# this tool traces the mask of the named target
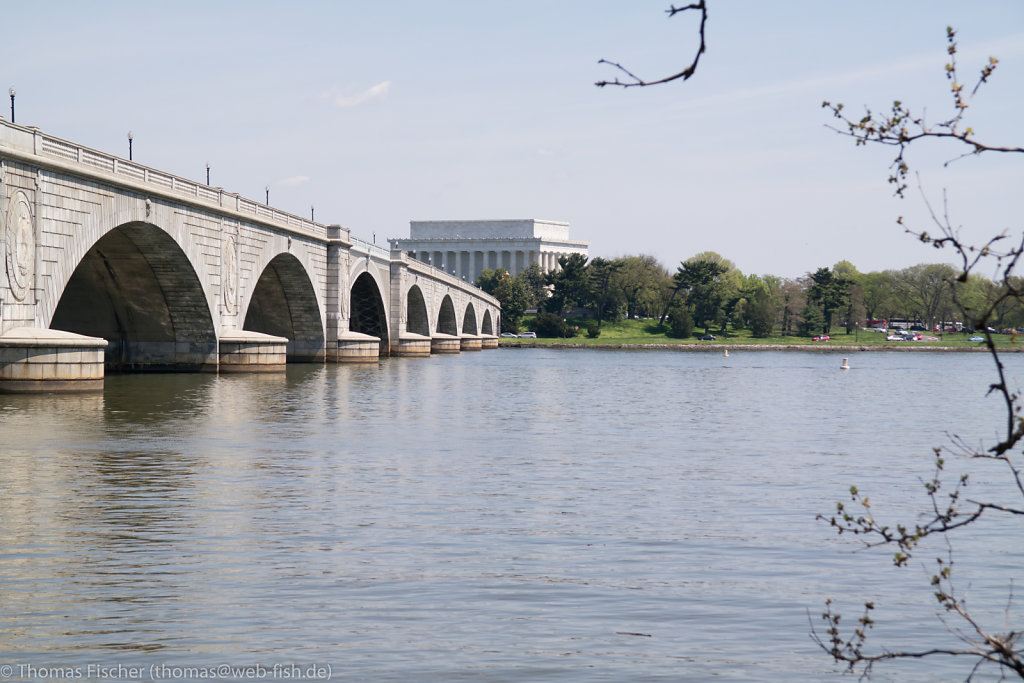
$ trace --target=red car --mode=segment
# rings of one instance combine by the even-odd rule
[[[819,335],[821,336],[816,336],[811,340],[816,341],[830,341],[830,336],[828,335]]]

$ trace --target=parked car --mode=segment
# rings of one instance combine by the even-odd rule
[[[813,341],[830,341],[830,336],[828,335],[820,335],[812,338]]]
[[[527,331],[520,334],[519,337],[524,338],[536,338],[537,334],[536,333],[531,331]]]
[[[716,340],[716,339],[715,335],[709,334],[705,334],[699,338],[699,340],[704,341],[712,341]]]
[[[905,341],[904,336],[900,334],[891,334],[886,337],[886,341]]]
[[[519,335],[512,333],[505,332],[500,334],[501,337],[512,338],[517,338],[520,336]]]
[[[980,336],[971,336],[968,341],[973,342],[984,342],[984,337]]]

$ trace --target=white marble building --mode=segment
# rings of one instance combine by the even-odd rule
[[[484,269],[504,268],[514,276],[536,262],[546,272],[559,268],[557,257],[575,253],[587,255],[589,243],[569,240],[569,223],[531,219],[508,220],[426,221],[410,221],[410,239],[397,238],[389,240],[392,249],[401,249],[417,260],[428,263],[468,282],[474,282]]]

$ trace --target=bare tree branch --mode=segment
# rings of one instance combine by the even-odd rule
[[[654,80],[645,80],[636,75],[619,63],[603,59],[599,60],[598,64],[607,64],[615,68],[628,78],[625,82],[618,77],[611,81],[604,80],[596,82],[595,86],[602,87],[609,85],[619,86],[624,88],[652,86],[670,82],[679,79],[688,80],[696,71],[700,58],[706,49],[705,30],[708,15],[707,11],[706,0],[700,0],[681,7],[670,6],[666,12],[670,18],[677,14],[690,10],[699,10],[701,14],[699,29],[699,46],[690,65],[681,71],[672,75]]]
[[[959,629],[940,616],[945,627],[966,647],[870,652],[864,648],[875,604],[868,602],[851,635],[840,632],[840,618],[829,599],[820,618],[828,624],[823,634],[817,633],[812,619],[811,639],[838,662],[846,663],[849,671],[860,670],[862,678],[869,678],[875,664],[891,660],[929,657],[939,655],[972,657],[976,660],[966,680],[970,681],[985,663],[997,666],[1001,679],[1010,673],[1024,679],[1024,630],[1010,628],[1010,606],[1014,598],[1011,578],[1005,623],[998,633],[985,627],[970,611],[952,581],[953,556],[950,538],[954,532],[961,533],[988,513],[1024,517],[1024,477],[1018,447],[1024,439],[1024,407],[1021,395],[1011,388],[1006,370],[988,327],[1004,303],[1024,301],[1024,287],[1014,274],[1024,255],[1024,235],[1016,245],[999,250],[1008,235],[1000,233],[979,247],[961,241],[945,210],[940,218],[925,196],[925,202],[936,233],[908,228],[901,217],[897,222],[921,241],[939,248],[950,247],[960,257],[960,274],[949,281],[954,301],[967,321],[985,331],[985,343],[995,365],[997,378],[988,389],[1002,399],[1006,427],[998,442],[990,447],[971,447],[954,435],[954,453],[967,462],[980,458],[1004,462],[1021,502],[1014,506],[962,495],[969,482],[967,473],[960,475],[951,487],[947,486],[943,451],[935,447],[935,470],[931,478],[922,482],[930,508],[923,519],[911,524],[886,524],[875,519],[868,496],[851,486],[849,503],[837,502],[835,514],[826,518],[839,534],[850,533],[862,537],[866,546],[895,546],[894,565],[905,567],[921,540],[937,534],[947,540],[947,558],[936,558],[938,568],[931,577],[932,592],[946,614],[954,617]],[[874,115],[870,110],[859,120],[847,118],[841,104],[823,103],[845,126],[834,130],[853,138],[858,145],[878,144],[897,148],[889,181],[896,186],[895,195],[903,197],[909,170],[905,155],[910,146],[926,139],[957,140],[970,150],[956,159],[988,152],[1024,153],[1024,147],[990,145],[979,141],[972,128],[964,126],[964,116],[981,84],[987,82],[998,61],[991,57],[967,98],[957,78],[955,31],[947,28],[947,51],[950,57],[945,67],[954,111],[947,119],[931,126],[897,100],[886,115]],[[967,308],[958,296],[960,287],[980,264],[994,261],[999,274],[999,289],[979,307]]]

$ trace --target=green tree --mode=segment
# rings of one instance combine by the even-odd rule
[[[654,256],[642,255],[628,256],[616,260],[622,265],[613,276],[613,284],[622,293],[628,317],[653,317],[661,311],[663,292],[671,282],[671,276]]]
[[[823,333],[822,331],[828,328],[821,305],[807,298],[805,302],[804,308],[801,312],[801,319],[798,325],[799,335],[808,337],[815,336]]]
[[[803,312],[806,307],[808,285],[802,278],[795,280],[787,280],[780,285],[778,297],[780,302],[779,309],[779,316],[780,333],[784,336],[797,335],[803,322]]]
[[[922,320],[930,328],[942,317],[942,313],[950,310],[952,302],[952,286],[957,276],[956,271],[949,264],[920,264],[896,272],[893,283],[895,296],[903,305],[903,317]]]
[[[574,332],[569,327],[563,318],[553,313],[545,312],[539,312],[533,322],[534,331],[541,337],[556,338],[564,338],[574,336]]]
[[[845,276],[837,275],[827,267],[822,267],[809,276],[813,283],[808,291],[808,306],[820,307],[822,327],[819,331],[823,334],[829,334],[831,330],[835,312],[847,304],[852,281]],[[805,313],[805,323],[808,318]],[[817,315],[813,314],[816,322]]]
[[[515,333],[519,332],[526,309],[530,306],[530,297],[523,280],[517,277],[513,279],[504,268],[483,270],[477,280],[476,285],[499,300],[502,309],[501,322],[501,331]]]
[[[534,263],[519,273],[516,277],[522,279],[527,291],[529,299],[528,308],[539,308],[545,303],[549,296],[547,279],[539,264]]]
[[[586,271],[588,258],[576,252],[567,256],[558,257],[559,269],[548,273],[548,281],[552,288],[552,294],[544,306],[548,311],[562,315],[566,308],[570,308],[585,304],[588,298],[590,289]]]
[[[775,309],[772,303],[770,294],[766,286],[756,288],[745,301],[744,308],[744,315],[754,337],[761,338],[770,336],[774,327]]]
[[[864,273],[859,280],[862,293],[862,301],[865,308],[866,317],[873,320],[882,319],[888,319],[893,317],[893,304],[894,280],[892,271]]]
[[[500,281],[508,275],[508,271],[502,267],[497,269],[484,269],[477,278],[475,285],[493,297]]]
[[[692,335],[694,327],[694,321],[686,305],[677,302],[670,311],[668,317],[669,327],[668,336],[676,338],[686,338]]]
[[[687,302],[696,326],[704,327],[706,333],[710,331],[710,326],[722,320],[724,303],[727,291],[723,276],[730,268],[720,260],[700,258],[705,255],[699,255],[682,262],[674,278],[677,284],[677,290],[685,293]]]
[[[614,300],[612,287],[614,274],[620,270],[622,266],[620,262],[610,261],[599,257],[591,260],[587,270],[587,274],[591,288],[591,300],[594,305],[597,322],[597,329],[601,330],[602,322],[606,319],[615,319],[614,311],[616,307],[608,305]]]

